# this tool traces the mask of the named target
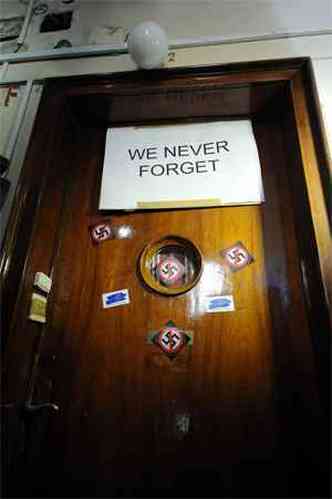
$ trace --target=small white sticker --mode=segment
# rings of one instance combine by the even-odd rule
[[[223,295],[222,296],[218,296],[208,297],[206,300],[206,311],[209,313],[226,312],[230,312],[235,310],[233,295]]]
[[[50,278],[45,274],[41,272],[38,272],[35,274],[34,285],[43,291],[47,293],[49,293],[51,288],[52,283],[52,279]]]
[[[130,302],[129,293],[128,289],[121,289],[123,290],[119,290],[112,292],[102,294],[103,308],[108,308],[129,304]]]

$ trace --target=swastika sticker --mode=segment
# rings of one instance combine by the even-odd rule
[[[108,221],[103,223],[99,223],[90,227],[90,232],[92,240],[94,243],[98,244],[109,239],[113,239],[113,233],[111,225]]]
[[[246,266],[253,262],[254,260],[252,256],[243,244],[239,240],[238,242],[222,251],[221,254],[224,259],[226,263],[233,271],[237,271],[242,269]]]
[[[165,326],[160,329],[159,331],[148,334],[148,343],[154,344],[160,348],[171,360],[181,351],[184,346],[188,345],[192,345],[193,333],[189,331],[185,331],[177,327],[173,321],[168,321]]]
[[[169,257],[165,258],[161,260],[157,266],[156,272],[161,282],[165,285],[174,285],[180,282],[184,275],[185,269],[181,262],[175,257]]]

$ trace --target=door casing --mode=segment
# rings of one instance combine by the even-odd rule
[[[289,127],[288,152],[293,161],[292,182],[298,189],[293,189],[291,201],[295,212],[303,285],[318,373],[321,399],[328,413],[329,383],[329,326],[331,319],[328,305],[331,301],[332,287],[330,256],[331,250],[329,217],[328,164],[314,98],[310,61],[304,59],[218,66],[204,68],[128,73],[112,76],[72,78],[50,80],[44,93],[19,184],[2,252],[1,263],[3,298],[4,402],[22,404],[35,387],[30,387],[31,375],[39,364],[39,349],[44,340],[43,331],[39,326],[26,320],[29,306],[34,272],[38,270],[51,276],[63,237],[58,227],[66,194],[65,179],[54,166],[54,151],[68,146],[68,138],[78,123],[95,123],[107,125],[110,121],[122,124],[131,123],[130,100],[139,93],[143,96],[181,92],[185,101],[187,90],[201,91],[209,99],[208,114],[205,118],[247,116],[264,124],[264,117],[283,110],[285,122]],[[18,452],[19,442],[12,435],[18,432],[15,422],[10,421],[5,461],[11,467]],[[48,341],[48,368],[52,377],[52,352],[56,353],[57,337]],[[169,120],[189,117],[190,97],[180,108],[178,116],[170,115]],[[216,99],[223,101],[223,111],[214,112]],[[67,163],[60,168],[70,176],[70,158],[68,154]],[[153,119],[153,111],[147,106],[144,119]],[[35,237],[43,237],[43,245],[36,247],[33,243]],[[41,388],[40,392],[45,400],[51,395],[47,389]],[[112,95],[116,95],[120,104],[113,107]],[[190,114],[191,118],[204,119],[198,108],[197,116]],[[45,194],[46,184],[54,187]],[[167,123],[167,108],[163,113]],[[301,343],[301,330],[297,341]]]

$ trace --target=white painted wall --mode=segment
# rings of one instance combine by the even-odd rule
[[[329,147],[328,147],[330,166],[332,165],[332,57],[327,59],[313,59],[313,67],[316,83],[318,98],[320,105],[321,114],[325,136],[325,140]],[[331,197],[332,195],[332,181],[331,183]]]
[[[135,2],[124,2],[86,1],[81,3],[80,12],[80,17],[82,25],[82,35],[85,40],[88,36],[93,24],[100,25],[110,24],[122,26],[126,29],[130,29],[138,23],[147,19],[154,20],[162,25],[168,33],[169,38],[211,36],[220,35],[232,37],[287,31],[300,31],[329,29],[332,25],[332,12],[330,0],[319,0],[315,2],[304,0],[249,0],[241,0],[225,1],[219,0],[205,1],[184,1],[170,2],[166,0],[162,2],[151,1]]]
[[[38,3],[48,4],[50,12],[66,9],[74,9],[74,23],[70,30],[46,34],[40,33],[39,28],[44,15],[34,14],[26,41],[26,49],[53,48],[59,39],[68,38],[74,46],[86,45],[90,42],[98,43],[110,43],[115,40],[123,40],[127,32],[139,22],[150,19],[160,23],[167,32],[170,39],[186,37],[203,37],[224,36],[228,38],[244,37],[253,35],[276,34],[283,32],[296,33],[331,30],[332,26],[332,5],[331,0],[253,0],[137,0],[75,0],[71,6],[63,6],[60,0],[45,0],[39,2],[34,0]],[[20,2],[6,0],[1,3],[1,16],[24,12],[24,5]],[[104,29],[111,26],[121,27],[122,31],[112,33]]]
[[[22,122],[19,130],[13,155],[11,159],[9,171],[7,177],[11,184],[7,197],[0,213],[0,248],[6,231],[7,224],[12,206],[15,198],[15,194],[17,185],[32,131],[42,92],[42,85],[38,84],[34,84],[31,89],[25,110],[22,116]],[[15,113],[11,117],[11,122],[14,129],[15,119]],[[22,85],[21,94],[24,92],[25,85]],[[4,143],[5,147],[8,144]]]
[[[5,85],[0,87],[0,154],[6,157],[8,148],[8,144],[11,132],[13,128],[19,105],[22,92],[21,85]]]

